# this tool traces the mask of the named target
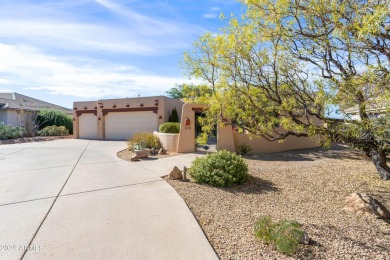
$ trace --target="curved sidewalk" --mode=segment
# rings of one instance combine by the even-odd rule
[[[0,146],[0,174],[2,181],[0,188],[0,245],[10,245],[4,250],[0,251],[0,259],[163,259],[217,259],[216,255],[186,204],[171,186],[142,164],[123,161],[116,157],[116,152],[126,147],[126,143],[120,142],[77,140],[60,140],[50,142],[27,144],[5,145]]]

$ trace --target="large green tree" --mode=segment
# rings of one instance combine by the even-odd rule
[[[383,113],[390,107],[390,11],[389,0],[364,1],[318,0],[287,0],[281,1],[263,0],[243,1],[246,10],[241,19],[231,18],[228,26],[217,35],[206,34],[195,43],[192,51],[185,53],[186,68],[190,75],[203,79],[214,89],[213,97],[200,100],[209,104],[208,114],[214,119],[216,113],[220,115],[222,123],[240,126],[250,133],[271,141],[282,140],[290,136],[302,137],[320,135],[324,137],[327,145],[332,141],[343,142],[372,154],[373,161],[381,177],[386,180],[390,178],[390,169],[386,161],[386,156],[390,150],[389,143],[388,118],[372,119],[369,115],[377,110]],[[339,120],[330,118],[331,110],[337,107],[343,108],[354,107],[359,111],[360,120],[352,119]]]

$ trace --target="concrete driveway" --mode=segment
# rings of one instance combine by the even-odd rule
[[[50,142],[4,145],[0,146],[0,259],[217,259],[216,255],[186,204],[173,188],[158,176],[167,174],[158,170],[175,163],[173,157],[150,162],[134,163],[123,161],[116,157],[116,152],[127,147],[124,142],[78,140],[60,140]],[[194,155],[184,155],[176,158],[183,164],[188,163]]]

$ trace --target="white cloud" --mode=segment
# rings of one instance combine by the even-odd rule
[[[204,18],[209,19],[213,19],[217,18],[217,14],[215,13],[206,13],[201,16]]]
[[[51,94],[88,98],[104,98],[105,96],[128,97],[147,94],[163,93],[178,83],[189,82],[186,79],[179,77],[162,76],[140,71],[135,67],[118,64],[108,63],[101,64],[97,61],[92,64],[83,62],[76,60],[72,62],[45,54],[36,49],[26,46],[17,46],[4,44],[0,44],[0,68],[1,74],[14,79],[18,86],[30,90],[37,90],[49,92]]]
[[[79,51],[121,53],[143,55],[160,55],[164,53],[173,53],[180,49],[188,48],[192,42],[187,40],[203,30],[190,24],[181,21],[157,19],[138,13],[130,8],[107,0],[96,0],[95,2],[85,1],[76,1],[78,6],[64,4],[64,2],[37,5],[33,5],[22,2],[14,5],[4,5],[0,10],[0,39],[5,39],[9,42],[28,43],[38,47],[59,49],[69,51]],[[98,16],[90,15],[84,10],[103,6],[113,16],[111,19],[99,20]],[[82,12],[76,12],[79,8]]]
[[[202,17],[206,19],[214,19],[218,17],[219,15],[219,11],[220,13],[221,8],[217,7],[211,7],[209,10],[209,12],[202,14]]]

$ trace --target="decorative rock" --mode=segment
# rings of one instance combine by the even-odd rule
[[[160,148],[159,152],[157,153],[160,155],[164,155],[168,152],[163,148]]]
[[[351,193],[347,198],[345,202],[344,210],[357,213],[358,214],[366,213],[370,213],[375,215],[379,218],[386,219],[390,219],[390,213],[388,209],[382,204],[378,201],[365,193]]]
[[[182,179],[183,177],[182,172],[178,169],[179,168],[175,166],[169,175],[169,179],[173,180]]]
[[[137,155],[133,155],[130,159],[132,161],[139,161],[140,159]]]
[[[156,148],[152,148],[150,151],[151,156],[152,155],[155,155],[156,153]]]
[[[303,236],[301,240],[298,242],[302,244],[309,245],[310,243],[310,239],[306,231],[303,231]]]

